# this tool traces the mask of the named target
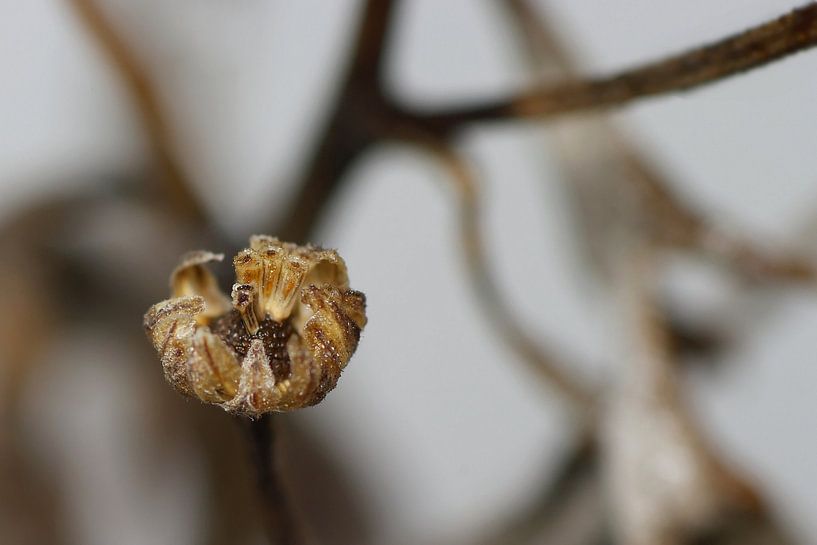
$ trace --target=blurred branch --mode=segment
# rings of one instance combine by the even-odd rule
[[[393,0],[366,0],[362,17],[349,65],[317,146],[297,184],[297,192],[281,221],[271,231],[286,240],[304,242],[313,230],[317,221],[339,188],[341,179],[357,158],[377,140],[377,132],[390,117],[391,107],[384,95],[382,83],[383,61],[394,21],[394,12],[400,2]]]
[[[814,285],[817,281],[817,263],[809,257],[786,249],[773,251],[752,240],[714,225],[671,191],[672,183],[628,142],[613,131],[611,126],[607,125],[610,139],[619,150],[618,154],[632,175],[628,181],[638,185],[653,207],[655,216],[661,220],[666,245],[701,253],[731,269],[735,273],[755,282],[766,283],[785,283],[798,285]]]
[[[226,414],[215,415],[199,406],[185,403],[183,411],[178,411],[178,406],[174,406],[179,416],[184,419],[183,425],[194,432],[204,458],[205,477],[209,487],[207,491],[207,509],[202,518],[204,525],[203,545],[231,545],[257,542],[260,531],[265,530],[265,522],[259,513],[264,511],[259,501],[259,484],[256,477],[258,469],[247,461],[249,441],[245,427],[236,426],[234,418]],[[161,412],[157,417],[166,418]]]
[[[8,428],[7,418],[3,418],[3,428],[0,432],[0,542],[12,544],[34,544],[67,545],[76,542],[71,530],[69,500],[71,495],[59,478],[59,471],[53,465],[44,463],[32,455],[29,433],[18,421]]]
[[[649,239],[637,235],[619,240],[620,245],[614,266],[614,294],[617,301],[616,314],[628,350],[623,359],[619,378],[608,393],[604,427],[606,431],[604,461],[617,540],[635,545],[652,545],[657,543],[776,544],[787,543],[786,532],[770,514],[761,496],[750,481],[712,445],[683,395],[684,383],[678,379],[677,353],[673,349],[665,315],[656,298],[656,288],[665,251],[649,243]],[[684,469],[673,479],[664,479],[668,467],[680,467]]]
[[[39,258],[25,243],[29,226],[24,221],[0,225],[0,288],[4,296],[0,299],[0,543],[47,543],[57,545],[72,542],[66,517],[67,494],[57,469],[37,456],[27,427],[25,395],[39,369],[43,355],[51,346],[54,339],[54,326],[58,319],[49,311],[53,302],[46,288],[53,279]]]
[[[364,13],[353,56],[356,60],[352,66],[350,73],[352,79],[359,78],[368,80],[376,85],[380,85],[385,67],[385,60],[387,49],[387,44],[393,24],[395,11],[399,8],[399,0],[368,0],[364,8]]]
[[[632,186],[649,204],[654,216],[661,219],[658,225],[661,229],[660,237],[672,244],[689,245],[704,229],[703,220],[671,190],[672,184],[609,122],[602,116],[595,116],[580,126],[576,123],[568,125],[569,130],[580,131],[581,137],[574,139],[582,143],[581,153],[598,162],[599,166],[592,174],[592,178],[598,178],[600,183],[618,183]],[[576,82],[580,76],[574,62],[558,42],[552,29],[527,0],[505,0],[501,3],[514,26],[520,31],[516,34],[533,71],[537,74],[548,70],[561,79]],[[553,137],[556,157],[561,164],[563,173],[574,186],[580,186],[587,175],[571,167],[572,143],[565,136],[566,131],[563,125],[557,124],[550,133]],[[617,165],[626,175],[612,178],[608,162]]]
[[[675,57],[607,78],[579,81],[569,60],[528,4],[519,0],[509,0],[507,4],[527,39],[529,52],[539,61],[556,62],[563,73],[565,81],[519,97],[500,107],[505,113],[494,115],[495,107],[466,108],[427,115],[409,110],[395,103],[384,90],[383,64],[398,2],[387,0],[368,0],[364,7],[362,20],[349,67],[318,146],[298,183],[293,203],[272,231],[289,240],[304,241],[342,184],[342,179],[355,160],[373,146],[388,140],[409,141],[412,134],[423,133],[444,142],[472,122],[498,119],[506,117],[520,119],[619,104],[641,97],[702,85],[770,62],[817,43],[817,5],[810,4],[775,20],[734,36]],[[713,230],[668,189],[670,185],[653,167],[635,153],[611,127],[606,127],[609,137],[621,148],[619,160],[627,162],[636,183],[652,203],[671,243],[712,251],[754,277],[760,274],[772,279],[797,280],[816,278],[812,265],[794,257],[773,258],[760,251],[749,251],[748,243],[724,236],[713,237]]]
[[[578,111],[623,105],[645,97],[691,89],[760,67],[817,44],[817,4],[810,3],[783,16],[721,40],[666,59],[650,63],[606,77],[594,78],[542,86],[531,91],[473,106],[439,111],[424,115],[424,121],[439,132],[450,132],[473,123],[522,119],[541,119]]]
[[[657,240],[668,246],[704,254],[756,282],[817,283],[817,267],[811,259],[791,253],[773,252],[739,236],[714,227],[671,189],[675,185],[603,116],[597,116],[582,123],[570,123],[567,130],[585,131],[573,141],[581,144],[581,157],[575,160],[584,165],[580,170],[571,164],[570,138],[563,138],[566,128],[557,124],[551,133],[555,139],[553,149],[573,187],[588,182],[587,176],[597,177],[596,184],[625,184],[631,186],[649,206]],[[535,70],[570,81],[579,77],[573,61],[557,41],[553,31],[527,0],[503,0],[502,4],[518,32],[523,48]],[[679,349],[716,346],[718,341],[706,332],[689,328],[690,324],[674,322],[672,332]],[[587,166],[594,161],[598,164],[596,172]]]
[[[515,313],[511,310],[492,276],[480,230],[479,217],[478,189],[472,174],[466,162],[444,143],[425,139],[418,139],[413,142],[437,159],[451,177],[456,196],[459,202],[459,216],[460,244],[466,260],[466,270],[476,298],[488,320],[504,342],[543,382],[552,387],[573,405],[582,417],[591,416],[595,403],[594,394],[575,375],[575,367],[569,363],[553,349],[544,349],[538,341],[531,338],[515,317]]]
[[[131,49],[120,36],[95,0],[67,0],[79,18],[104,52],[122,80],[143,125],[150,147],[163,178],[163,189],[171,202],[172,208],[182,214],[187,220],[196,224],[206,224],[207,215],[194,191],[190,178],[183,167],[174,149],[170,133],[170,128],[155,85]]]
[[[625,405],[635,406],[637,410],[622,410],[621,414],[639,415],[635,421],[625,420],[623,424],[605,412],[606,429],[617,423],[618,432],[604,454],[614,497],[613,512],[619,516],[619,527],[631,528],[643,498],[632,499],[630,487],[633,476],[650,479],[649,487],[655,491],[655,471],[650,473],[650,459],[658,455],[673,456],[672,449],[688,452],[696,470],[713,489],[698,489],[687,483],[679,489],[666,491],[666,497],[675,498],[691,490],[700,497],[714,496],[719,508],[709,513],[704,535],[713,542],[722,543],[739,535],[781,535],[780,528],[751,500],[756,497],[750,487],[728,469],[717,456],[706,448],[689,416],[685,414],[674,376],[677,371],[681,330],[671,324],[665,308],[643,297],[637,301],[636,336],[643,346],[641,353],[630,354],[626,361],[629,372],[608,397]],[[773,257],[737,237],[722,236],[670,191],[671,184],[600,116],[566,128],[557,124],[555,131],[555,148],[573,187],[582,186],[613,209],[617,204],[605,200],[605,187],[614,184],[621,194],[632,192],[648,213],[644,228],[635,230],[647,245],[654,244],[661,248],[681,247],[705,252],[726,262],[740,271],[767,280],[814,280],[813,265],[796,257]],[[549,67],[568,80],[577,77],[572,62],[556,41],[553,33],[525,0],[506,0],[504,4],[523,38],[525,49],[537,71]],[[626,255],[621,261],[634,268],[617,277],[626,279],[631,287],[649,292],[649,275],[638,265],[638,255]],[[592,234],[616,256],[625,253],[626,246],[610,233],[616,229],[602,222],[607,228]],[[673,427],[651,422],[652,413],[660,413],[680,422],[685,434],[673,434]],[[621,454],[638,448],[642,440],[645,459],[631,460]],[[683,514],[665,506],[658,516],[683,521]],[[626,535],[627,543],[659,543],[657,535],[637,542],[634,535]],[[639,386],[648,385],[643,407],[638,395],[631,395]],[[633,438],[633,430],[652,429],[650,436]],[[628,315],[626,304],[619,307],[616,316]],[[691,532],[685,520],[680,526],[684,532]],[[641,486],[632,494],[636,496],[648,488]],[[613,221],[619,223],[627,219],[614,217]],[[630,214],[642,207],[629,207]],[[622,434],[627,447],[620,445]],[[689,497],[684,503],[696,503]],[[700,338],[691,339],[696,345]]]

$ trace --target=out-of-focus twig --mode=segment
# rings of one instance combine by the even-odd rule
[[[757,282],[770,283],[777,282],[813,285],[817,280],[817,263],[793,252],[773,251],[741,236],[712,225],[687,202],[672,189],[676,185],[603,116],[587,116],[581,120],[555,124],[549,134],[564,175],[569,179],[571,194],[579,201],[583,223],[592,222],[593,210],[598,210],[591,201],[606,202],[600,191],[631,191],[642,204],[642,211],[647,219],[645,226],[656,241],[666,246],[706,255],[742,276]],[[555,37],[554,31],[527,0],[504,0],[500,3],[517,29],[523,51],[529,59],[534,71],[546,77],[575,82],[580,77],[574,62]],[[710,335],[691,324],[675,322],[672,332],[680,349],[719,345]],[[584,229],[591,246],[606,244],[595,240],[608,230],[602,225],[600,229]]]
[[[184,216],[188,221],[202,225],[206,223],[207,215],[193,188],[192,181],[182,164],[173,143],[170,127],[155,85],[146,70],[106,16],[96,0],[68,0],[81,21],[96,41],[122,79],[131,102],[138,112],[140,120],[143,124],[148,141],[163,180],[161,188],[171,202],[173,209]]]
[[[466,269],[477,300],[483,308],[483,313],[509,348],[527,364],[533,373],[558,392],[586,417],[591,415],[595,401],[593,392],[584,385],[577,375],[577,370],[553,348],[545,349],[539,340],[531,338],[510,308],[492,276],[490,264],[487,258],[481,234],[478,191],[474,178],[466,162],[444,143],[426,139],[417,139],[414,143],[437,159],[451,178],[458,203],[460,246],[466,261]]]
[[[608,397],[613,403],[602,412],[605,432],[604,465],[613,496],[612,509],[618,537],[627,543],[674,544],[694,542],[731,543],[736,542],[781,543],[783,534],[765,510],[754,491],[714,454],[686,410],[674,374],[678,372],[678,333],[671,328],[664,310],[652,299],[657,249],[682,248],[701,251],[722,259],[742,272],[753,272],[767,280],[813,280],[811,264],[798,258],[772,257],[737,237],[711,241],[707,247],[703,243],[716,232],[688,206],[670,191],[668,182],[603,118],[587,118],[554,127],[555,150],[575,196],[587,203],[583,220],[593,222],[588,216],[600,216],[587,231],[616,293],[624,293],[616,310],[617,319],[629,324],[624,335],[631,350],[623,354],[624,366],[618,385]],[[549,29],[525,0],[508,0],[504,3],[524,39],[523,44],[537,71],[549,69],[563,79],[577,78],[573,65]],[[685,478],[671,481],[663,477],[671,462]],[[628,252],[632,245],[641,251]]]
[[[724,39],[675,56],[605,77],[588,79],[544,86],[531,91],[474,106],[437,111],[426,115],[424,121],[439,131],[451,131],[476,122],[503,121],[528,118],[539,119],[578,111],[623,105],[645,97],[690,89],[721,80],[730,76],[765,65],[817,44],[817,4],[810,3],[785,15]]]
[[[785,544],[789,540],[769,512],[754,487],[715,451],[687,406],[677,377],[678,369],[662,309],[656,304],[655,293],[662,251],[645,240],[631,239],[619,239],[619,257],[614,265],[614,289],[624,349],[621,354],[622,370],[608,397],[609,404],[604,413],[604,465],[610,490],[614,526],[619,541],[635,545],[684,545],[690,543],[744,544]]]
[[[9,428],[4,420],[4,427],[0,432],[0,508],[0,542],[10,544],[34,544],[45,543],[59,545],[74,543],[74,537],[70,533],[71,526],[65,513],[70,512],[64,499],[69,496],[60,481],[55,468],[31,458],[31,450],[27,448],[25,431],[19,425]]]
[[[34,455],[29,443],[31,434],[24,426],[24,393],[38,367],[43,354],[52,343],[55,318],[51,313],[48,292],[44,287],[50,276],[41,263],[21,242],[25,241],[25,225],[4,226],[0,229],[9,231],[0,233],[0,290],[4,294],[0,301],[0,507],[0,543],[52,543],[56,545],[70,542],[65,516],[67,495],[55,469]]]
[[[387,48],[395,11],[400,3],[396,0],[366,0],[353,52],[345,75],[314,154],[308,160],[304,171],[297,184],[296,194],[286,212],[271,230],[284,239],[304,242],[339,188],[341,179],[358,157],[375,142],[385,120],[390,119],[390,107],[385,97],[382,86],[383,59]]]
[[[264,529],[264,522],[258,513],[262,512],[258,499],[258,484],[255,477],[257,469],[247,462],[247,453],[242,444],[246,430],[239,428],[228,414],[214,415],[198,406],[188,408],[186,403],[184,414],[178,415],[186,418],[185,426],[192,427],[198,441],[201,445],[207,484],[207,511],[202,520],[204,527],[203,545],[233,545],[237,543],[249,543],[256,539]]]

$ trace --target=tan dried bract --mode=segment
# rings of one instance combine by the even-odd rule
[[[234,257],[236,280],[230,298],[220,291],[206,263],[223,260],[223,255],[202,251],[186,254],[171,276],[171,298],[152,306],[145,315],[144,324],[148,336],[159,354],[166,379],[181,393],[219,406],[232,413],[255,417],[273,411],[286,411],[317,404],[336,386],[341,372],[357,348],[360,333],[366,322],[364,293],[349,289],[345,263],[334,250],[285,243],[269,236],[252,236],[249,247]]]

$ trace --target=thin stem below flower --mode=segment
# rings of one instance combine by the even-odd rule
[[[273,417],[268,414],[256,420],[246,423],[253,461],[256,468],[258,486],[261,499],[260,506],[270,545],[300,545],[303,541],[299,532],[279,478],[275,460],[276,433]]]

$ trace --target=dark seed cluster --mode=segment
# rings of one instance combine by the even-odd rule
[[[214,320],[210,325],[211,331],[218,336],[241,358],[247,355],[251,342],[255,339],[261,339],[265,352],[270,361],[270,365],[276,380],[282,380],[288,378],[290,371],[290,360],[287,350],[287,343],[293,331],[290,321],[277,322],[269,318],[259,322],[259,329],[253,336],[248,333],[238,311],[234,310]]]

